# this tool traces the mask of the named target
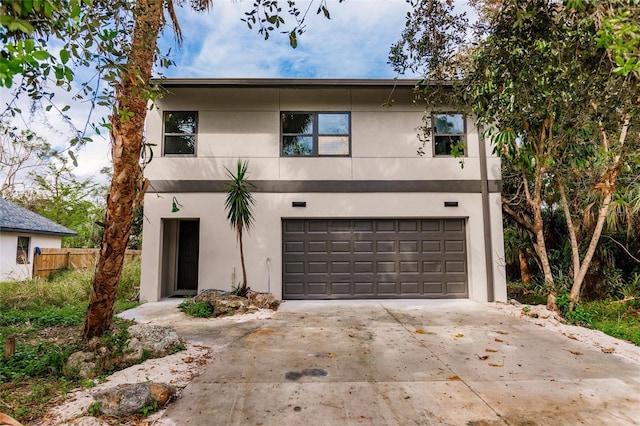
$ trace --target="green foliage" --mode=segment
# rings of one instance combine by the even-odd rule
[[[194,302],[193,299],[187,298],[182,302],[178,306],[183,312],[194,317],[205,318],[213,316],[214,310],[213,306],[207,302]]]
[[[133,257],[124,262],[118,286],[117,299],[124,301],[138,301],[140,291],[141,259],[138,257]]]
[[[640,322],[638,318],[640,314],[640,300],[636,299],[623,302],[620,301],[610,300],[587,302],[580,305],[584,311],[590,313],[589,324],[594,328],[614,337],[632,342],[636,345],[640,346]]]
[[[102,403],[98,401],[97,401],[93,403],[88,407],[88,414],[93,417],[96,417],[100,415],[101,411]]]
[[[269,39],[271,32],[278,30],[280,32],[287,35],[291,47],[295,49],[298,44],[298,36],[303,34],[306,26],[305,22],[307,14],[312,8],[313,4],[317,4],[316,14],[322,14],[326,19],[330,19],[330,12],[327,6],[327,0],[312,0],[302,9],[298,8],[295,0],[287,0],[287,13],[295,22],[294,28],[282,31],[281,29],[285,24],[285,19],[283,15],[279,0],[255,0],[250,11],[245,13],[245,18],[241,20],[245,22],[250,30],[256,29],[258,33],[262,35],[266,41]],[[340,3],[346,0],[339,0]]]
[[[61,376],[64,365],[70,354],[79,349],[79,345],[69,345],[55,344],[47,342],[37,343],[28,343],[20,342],[16,344],[16,353],[7,360],[0,359],[0,383],[24,380],[30,377],[56,377]]]
[[[154,401],[151,405],[143,407],[140,411],[142,415],[146,417],[147,416],[154,412],[158,409],[158,402],[156,401]]]
[[[568,293],[562,293],[557,298],[556,303],[558,307],[569,322],[570,323],[585,326],[591,326],[591,322],[593,318],[594,313],[587,309],[581,304],[576,305],[573,310],[570,309],[571,301]]]
[[[249,231],[253,223],[253,216],[252,209],[255,203],[251,190],[255,187],[247,179],[248,161],[243,161],[239,159],[237,162],[237,169],[235,174],[227,168],[227,175],[231,180],[227,189],[227,196],[225,202],[225,208],[227,211],[227,218],[232,226],[236,231],[238,241],[240,247],[241,263],[243,274],[243,280],[240,295],[245,296],[248,290],[247,283],[246,269],[244,260],[243,245],[243,231]]]

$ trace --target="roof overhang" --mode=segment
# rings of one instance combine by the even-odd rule
[[[22,228],[0,227],[0,232],[7,232],[25,234],[34,234],[51,236],[70,237],[77,236],[78,234],[74,232],[51,232],[47,231],[26,229]]]
[[[226,87],[233,88],[374,88],[405,87],[414,88],[419,82],[421,85],[425,84],[423,80],[413,79],[330,79],[286,78],[154,78],[151,83],[166,88],[176,88],[180,87],[187,88],[201,87],[222,88]],[[453,82],[434,82],[427,83],[431,86],[451,86]]]

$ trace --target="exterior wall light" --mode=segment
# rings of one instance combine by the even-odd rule
[[[183,207],[177,200],[175,196],[174,195],[172,202],[172,208],[171,212],[174,213],[180,211],[180,207]]]

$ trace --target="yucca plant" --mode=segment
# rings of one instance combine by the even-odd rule
[[[243,248],[243,231],[249,231],[253,223],[253,218],[252,207],[256,204],[250,190],[256,187],[247,180],[248,161],[244,161],[239,159],[237,163],[237,170],[235,174],[225,167],[227,171],[227,175],[231,180],[227,189],[227,196],[225,204],[225,208],[227,211],[227,217],[232,227],[236,230],[237,238],[239,244],[243,279],[242,285],[238,289],[238,295],[245,297],[248,291],[246,271]]]

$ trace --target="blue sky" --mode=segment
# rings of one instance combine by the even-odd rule
[[[241,19],[251,8],[253,1],[214,0],[212,9],[207,12],[195,13],[188,6],[187,0],[184,7],[176,9],[185,41],[178,47],[171,27],[166,27],[158,44],[163,52],[171,51],[170,57],[176,65],[162,72],[166,77],[233,78],[393,78],[397,76],[386,62],[390,46],[399,39],[410,7],[405,0],[349,0],[339,4],[337,0],[328,0],[331,21],[315,13],[316,6],[312,7],[307,16],[305,33],[300,36],[297,49],[291,48],[287,36],[275,31],[267,41],[255,30],[249,30]],[[71,128],[54,112],[45,112],[42,108],[30,114],[28,102],[24,99],[21,103],[24,114],[13,122],[22,127],[28,126],[56,146],[65,147],[74,135]],[[88,135],[95,139],[76,153],[80,164],[75,170],[76,176],[81,179],[91,176],[99,178],[99,169],[111,164],[108,136]],[[76,127],[82,128],[87,118],[86,106],[73,102],[69,93],[61,92],[54,98],[60,106],[71,105],[68,113]],[[105,110],[95,112],[92,118],[95,122],[100,121],[100,115],[107,115]],[[309,0],[302,0],[297,3],[302,10]],[[290,29],[294,22],[289,18],[285,27]],[[0,91],[0,96],[5,100],[6,91]],[[282,5],[286,8],[286,0],[281,0]],[[78,73],[77,79],[82,79],[82,73]]]
[[[389,47],[399,38],[405,22],[405,17],[410,8],[404,0],[348,0],[342,4],[335,0],[329,0],[328,5],[331,15],[330,21],[315,13],[316,5],[309,11],[306,21],[306,32],[301,35],[296,50],[290,47],[287,35],[276,31],[266,41],[254,30],[249,30],[241,19],[251,7],[251,1],[228,1],[217,0],[209,12],[196,13],[185,7],[178,11],[179,19],[184,37],[182,46],[176,47],[171,28],[166,28],[160,44],[164,53],[170,46],[176,66],[169,69],[164,75],[175,77],[258,77],[262,78],[279,77],[306,78],[391,78],[396,76],[387,62]],[[292,28],[294,19],[288,18],[285,28]],[[301,1],[299,5],[304,6],[309,1]]]

